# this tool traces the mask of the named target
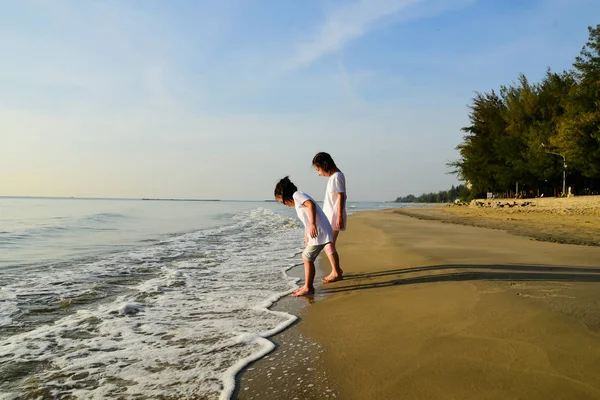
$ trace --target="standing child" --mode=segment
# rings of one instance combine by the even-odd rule
[[[305,227],[304,234],[306,247],[302,253],[305,271],[305,281],[304,286],[293,292],[293,296],[297,297],[314,293],[314,288],[313,284],[315,273],[315,267],[314,262],[319,253],[326,247],[326,252],[336,252],[333,242],[333,234],[332,229],[323,211],[310,196],[298,190],[296,186],[290,181],[289,177],[285,177],[279,181],[274,191],[274,195],[277,201],[289,207],[294,207],[299,218]]]
[[[346,187],[345,176],[338,168],[330,155],[324,152],[320,152],[314,157],[312,162],[313,166],[320,176],[329,177],[325,197],[323,210],[331,225],[333,230],[333,240],[330,246],[335,246],[339,232],[345,230],[347,217],[346,210]],[[332,252],[325,248],[332,266],[332,271],[328,276],[323,279],[324,283],[334,282],[343,279],[343,272],[339,266],[339,258],[337,252]]]

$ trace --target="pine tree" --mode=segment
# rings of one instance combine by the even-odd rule
[[[552,144],[563,151],[567,155],[568,162],[573,168],[578,169],[587,177],[600,177],[600,24],[595,28],[589,27],[589,39],[574,63],[576,83],[570,91],[565,108],[566,112],[559,125],[558,134],[552,139]]]

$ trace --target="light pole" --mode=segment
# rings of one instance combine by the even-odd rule
[[[545,149],[545,153],[557,155],[562,157],[563,159],[563,186],[562,195],[565,196],[566,188],[566,170],[567,166],[566,162],[566,158],[564,154],[554,152],[546,150]],[[545,144],[543,143],[540,145],[545,148]]]

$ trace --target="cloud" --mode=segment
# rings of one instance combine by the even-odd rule
[[[426,170],[436,159],[442,168],[455,143],[427,151],[427,166],[411,159],[411,154],[418,154],[424,135],[447,132],[447,140],[454,140],[461,124],[448,122],[456,113],[447,116],[437,111],[412,109],[415,98],[402,91],[402,96],[411,99],[405,105],[390,98],[374,103],[374,93],[388,87],[396,77],[378,69],[357,69],[341,55],[336,68],[309,74],[280,68],[284,62],[297,69],[339,50],[379,27],[431,15],[442,2],[456,4],[467,0],[363,0],[334,9],[318,26],[312,25],[309,36],[291,38],[283,31],[276,48],[257,46],[237,53],[236,31],[223,38],[207,39],[191,25],[176,25],[181,16],[148,12],[130,20],[131,10],[120,11],[120,2],[68,3],[70,7],[53,9],[51,17],[34,30],[21,31],[17,22],[10,33],[0,34],[0,48],[9,49],[14,61],[3,67],[4,79],[0,78],[0,98],[0,130],[4,146],[0,146],[0,169],[12,172],[1,187],[5,194],[72,195],[83,196],[265,198],[271,195],[273,182],[288,173],[311,193],[321,192],[323,182],[316,179],[310,161],[317,150],[331,151],[353,178],[353,199],[396,198],[396,187],[410,188],[419,175],[405,176],[397,171]],[[211,52],[209,42],[218,42],[219,52]],[[433,191],[437,184],[428,180]]]
[[[372,28],[375,22],[385,17],[396,13],[409,6],[422,2],[424,0],[362,0],[339,8],[327,17],[325,21],[316,31],[310,40],[300,43],[296,47],[295,55],[286,64],[286,69],[293,70],[310,64],[321,57],[344,47],[347,43],[364,35]]]

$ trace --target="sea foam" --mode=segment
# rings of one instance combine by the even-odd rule
[[[231,224],[169,237],[154,244],[99,259],[67,265],[55,264],[14,276],[0,294],[6,301],[0,310],[0,322],[18,328],[11,315],[26,312],[29,320],[10,334],[0,332],[0,375],[22,362],[30,364],[31,377],[4,375],[8,378],[0,385],[0,390],[9,398],[18,398],[33,390],[54,397],[74,396],[78,398],[128,397],[229,398],[234,391],[236,374],[246,365],[272,351],[273,345],[267,338],[292,324],[296,318],[289,314],[268,309],[274,302],[294,289],[296,280],[285,274],[285,270],[296,264],[291,258],[302,245],[302,232],[296,220],[265,209],[256,209],[235,215]]]

